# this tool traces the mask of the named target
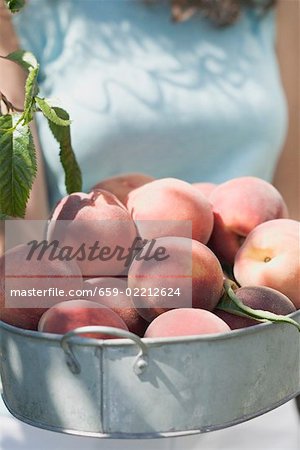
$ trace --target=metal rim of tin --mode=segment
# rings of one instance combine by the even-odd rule
[[[258,330],[262,330],[279,324],[265,322],[239,329],[232,330],[228,332],[198,335],[160,338],[141,338],[133,333],[128,332],[128,334],[134,335],[138,340],[142,340],[146,345],[159,344],[173,344],[185,342],[195,342],[234,339],[241,335],[250,334],[254,333]],[[56,334],[24,329],[14,326],[0,320],[0,327],[17,334],[38,339],[54,341],[61,341],[65,335]],[[132,340],[124,338],[106,339],[90,338],[75,336],[71,340],[78,345],[99,346],[133,345]],[[286,316],[294,319],[300,317],[300,309]],[[112,327],[98,327],[100,332],[105,328],[114,328]],[[293,326],[287,323],[283,326]],[[76,329],[71,331],[76,331]]]
[[[72,350],[72,345],[100,347],[110,347],[137,346],[140,350],[137,355],[133,368],[137,376],[143,373],[147,366],[147,353],[148,347],[166,345],[175,345],[179,343],[200,342],[228,341],[232,339],[237,339],[241,336],[254,334],[258,331],[262,332],[280,324],[262,322],[255,325],[222,333],[217,333],[198,335],[173,337],[153,338],[141,338],[135,334],[118,328],[99,326],[88,326],[75,329],[63,335],[23,329],[8,324],[0,320],[0,333],[2,328],[19,335],[26,337],[44,341],[58,342],[65,354],[66,358],[66,362],[70,370],[75,374],[80,372],[80,366]],[[93,332],[106,333],[118,336],[113,339],[88,338],[80,336],[81,333]],[[293,318],[298,318],[300,323],[300,309],[286,316]],[[281,325],[288,326],[293,326],[287,323]]]

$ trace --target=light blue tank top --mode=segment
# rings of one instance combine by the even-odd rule
[[[40,87],[43,96],[53,99],[69,111],[72,121],[72,138],[75,151],[83,172],[85,191],[102,178],[124,172],[140,171],[158,177],[174,176],[191,182],[200,181],[220,182],[236,176],[255,175],[270,181],[286,134],[287,112],[275,52],[275,12],[271,11],[262,18],[254,9],[245,9],[240,20],[232,26],[218,29],[199,13],[186,22],[174,24],[170,20],[170,2],[160,1],[149,4],[141,0],[29,0],[29,5],[15,19],[23,47],[34,52],[41,65]],[[47,121],[39,116],[38,121],[41,142],[45,157],[52,203],[65,193],[63,172],[59,162],[57,145],[48,129]]]

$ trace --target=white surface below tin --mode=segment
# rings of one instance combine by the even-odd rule
[[[0,450],[79,450],[83,449],[88,450],[204,450],[249,450],[300,450],[300,421],[296,408],[296,404],[293,400],[264,415],[230,428],[205,434],[176,438],[170,438],[150,440],[131,440],[121,441],[70,436],[38,429],[20,422],[7,413],[7,415],[0,415]]]

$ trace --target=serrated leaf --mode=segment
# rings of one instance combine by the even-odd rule
[[[300,333],[300,324],[294,320],[289,317],[283,315],[279,315],[263,310],[259,310],[253,309],[243,304],[241,300],[235,295],[234,291],[231,286],[231,280],[224,280],[224,287],[225,291],[216,308],[239,316],[246,317],[257,320],[259,322],[287,323],[295,326]]]
[[[7,6],[12,13],[18,12],[19,10],[23,8],[25,4],[25,0],[5,0]]]
[[[60,158],[65,174],[65,181],[66,189],[69,194],[73,192],[80,192],[82,189],[82,177],[80,168],[77,162],[76,157],[72,148],[71,139],[70,126],[60,126],[53,122],[48,119],[48,123],[51,131],[53,135],[59,144],[60,148]],[[68,121],[69,119],[69,114],[63,109],[59,107],[52,107],[58,117],[63,120]]]
[[[33,109],[35,105],[35,98],[39,91],[38,87],[37,80],[39,69],[39,64],[36,68],[30,69],[25,85],[25,90],[24,111],[22,117],[22,121],[24,125],[28,124],[32,121],[33,117]]]
[[[20,114],[0,116],[0,209],[2,214],[8,215],[14,217],[24,217],[27,203],[35,176],[37,169],[35,150],[32,135],[29,126],[19,123],[13,131],[5,131],[13,126],[20,121]]]
[[[4,57],[3,58],[14,62],[21,66],[25,71],[29,72],[29,71],[38,67],[38,63],[34,55],[30,52],[23,50],[17,50]]]
[[[69,126],[71,124],[70,120],[63,119],[56,114],[55,108],[50,105],[46,100],[39,97],[35,98],[36,103],[43,113],[46,118],[50,121],[57,125],[65,127],[65,126]]]

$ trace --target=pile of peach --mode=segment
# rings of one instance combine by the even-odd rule
[[[190,183],[174,178],[157,179],[141,174],[127,174],[102,181],[92,188],[90,193],[74,193],[62,199],[53,211],[47,232],[48,244],[57,239],[66,259],[49,259],[50,246],[41,262],[36,253],[28,260],[28,247],[24,244],[7,251],[0,261],[0,320],[18,327],[52,333],[63,334],[78,327],[89,325],[102,325],[128,330],[142,337],[166,337],[228,332],[233,329],[251,326],[260,323],[254,319],[233,314],[217,308],[224,293],[223,280],[229,277],[235,282],[235,294],[244,304],[255,310],[269,311],[276,314],[287,315],[300,308],[299,282],[300,278],[299,238],[300,234],[299,222],[289,219],[286,205],[281,195],[270,183],[255,177],[239,177],[217,185],[209,183]],[[24,308],[15,302],[6,286],[7,275],[14,274],[13,285],[15,289],[32,289],[32,274],[40,287],[56,286],[64,289],[93,290],[95,296],[82,298],[40,297],[38,305],[36,297],[24,297]],[[142,244],[126,266],[124,258],[106,257],[110,249],[129,249],[137,239]],[[85,248],[91,248],[96,240],[102,244],[102,258],[86,256],[78,243],[84,243]],[[68,258],[68,250],[77,249],[77,257]],[[150,251],[158,257],[147,258]],[[112,338],[107,335],[96,335],[101,338]]]

